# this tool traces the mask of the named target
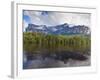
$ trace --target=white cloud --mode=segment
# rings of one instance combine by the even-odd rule
[[[90,15],[89,14],[85,14],[73,13],[55,13],[55,15],[57,19],[56,20],[60,23],[66,23],[80,25],[85,25],[90,26]]]
[[[28,24],[24,19],[23,24],[23,28],[24,26],[23,30],[25,31],[25,30],[28,26]]]
[[[29,16],[31,20],[31,23],[42,25],[45,25],[43,24],[51,26],[49,25],[56,25],[66,23],[79,25],[83,25],[90,26],[90,14],[86,14],[82,13],[84,14],[80,13],[69,13],[55,12],[48,12],[48,14],[46,15],[41,15],[42,12],[40,11],[24,11],[24,14]]]

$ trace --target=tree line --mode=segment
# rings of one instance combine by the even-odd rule
[[[30,50],[30,51],[34,50],[32,51],[37,50],[45,50],[43,49],[47,50],[46,49],[52,52],[58,50],[63,50],[78,51],[85,51],[90,50],[91,45],[91,41],[89,36],[81,35],[56,35],[48,34],[33,32],[24,32],[23,35],[23,46],[25,50]]]

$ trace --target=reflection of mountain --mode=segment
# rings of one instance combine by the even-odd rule
[[[67,34],[90,34],[90,30],[87,26],[83,25],[72,25],[65,23],[64,24],[53,26],[39,25],[32,24],[28,24],[28,27],[26,28],[26,32],[40,32],[48,34],[58,34],[56,35],[62,34],[66,35]]]

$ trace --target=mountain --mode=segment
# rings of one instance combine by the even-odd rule
[[[26,32],[38,32],[42,33],[40,32],[47,34],[54,34],[58,35],[61,34],[65,35],[70,34],[87,34],[85,35],[90,34],[90,30],[89,27],[88,27],[84,25],[73,25],[65,23],[63,24],[52,26],[42,25],[28,24],[28,27],[26,28]]]

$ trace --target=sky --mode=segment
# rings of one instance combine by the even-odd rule
[[[43,25],[52,26],[66,23],[70,24],[79,25],[85,25],[89,27],[90,27],[90,14],[86,13],[72,13],[62,12],[48,11],[36,11],[28,10],[24,10],[23,13],[23,22],[24,26],[23,24],[24,29],[25,31],[25,29],[28,25],[28,24],[32,23],[30,24]]]

